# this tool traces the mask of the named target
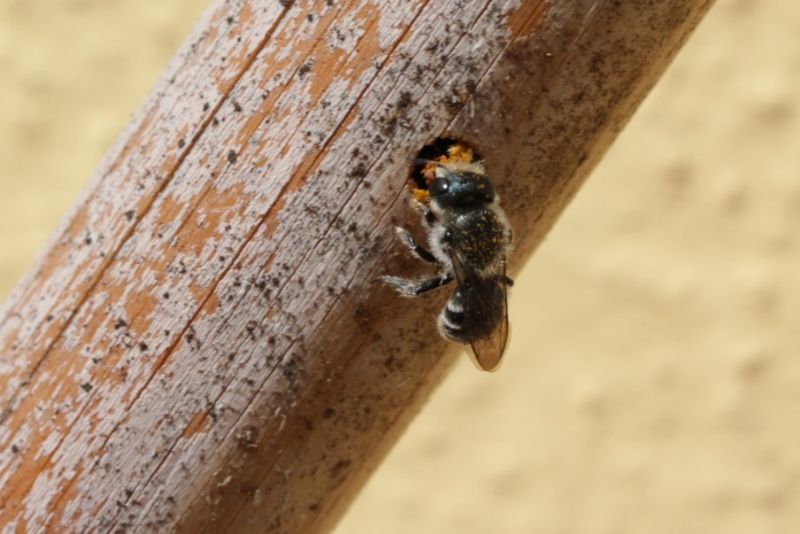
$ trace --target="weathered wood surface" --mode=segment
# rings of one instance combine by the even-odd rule
[[[417,224],[404,202],[408,162],[423,144],[446,132],[477,144],[497,184],[518,239],[511,268],[530,254],[710,4],[710,0],[629,0],[335,1],[215,0],[37,263],[6,303],[0,325],[0,524],[10,530],[66,529],[70,530],[311,531],[330,526],[451,362],[431,320],[446,294],[419,301],[402,300],[374,281],[378,274],[413,269],[393,239],[392,223]]]

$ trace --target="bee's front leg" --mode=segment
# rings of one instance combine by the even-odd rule
[[[410,203],[411,206],[422,215],[423,222],[429,227],[433,226],[437,221],[437,217],[430,209],[426,204],[414,198],[411,198]]]
[[[405,229],[399,226],[395,228],[395,232],[400,240],[415,256],[424,261],[439,265],[440,263],[438,259],[427,249],[418,243],[410,233]]]
[[[427,279],[417,280],[404,279],[400,277],[387,275],[380,278],[383,282],[393,287],[399,293],[403,296],[410,297],[415,297],[432,290],[443,286],[452,281],[452,277],[449,274]]]

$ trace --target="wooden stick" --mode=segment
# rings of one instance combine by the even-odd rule
[[[528,257],[709,6],[710,0],[631,0],[333,1],[215,0],[39,260],[8,300],[0,321],[0,451],[0,525],[21,530],[141,530],[313,532],[330,527],[452,362],[432,320],[448,293],[410,302],[375,282],[382,273],[408,273],[413,267],[393,238],[393,223],[418,228],[415,214],[406,207],[408,164],[424,144],[445,133],[474,143],[484,155],[516,233],[512,270]]]

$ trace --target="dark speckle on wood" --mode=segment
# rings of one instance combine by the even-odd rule
[[[308,61],[302,65],[298,70],[298,77],[302,79],[303,78],[311,71],[313,65],[313,61]]]

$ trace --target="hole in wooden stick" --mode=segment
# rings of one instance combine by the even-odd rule
[[[428,190],[430,183],[435,177],[435,163],[446,163],[452,161],[477,161],[482,159],[471,145],[461,140],[450,137],[440,137],[422,147],[412,165],[409,177],[409,187],[412,193],[419,202],[426,202],[428,198]]]

